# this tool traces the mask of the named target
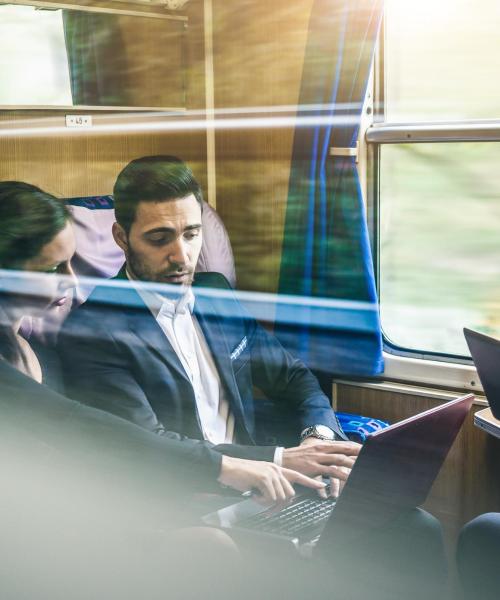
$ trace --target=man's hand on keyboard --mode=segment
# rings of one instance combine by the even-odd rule
[[[343,470],[347,478],[343,480],[336,478],[330,478],[329,496],[336,498],[340,495],[347,479],[351,471],[345,467],[340,467],[341,470]],[[327,495],[325,490],[319,490],[318,493],[321,497],[326,497]]]
[[[283,453],[283,466],[298,471],[312,477],[326,477],[330,478],[330,495],[334,497],[338,496],[344,484],[348,477],[361,448],[361,445],[354,442],[347,442],[327,441],[309,437],[304,440],[300,446],[285,449]],[[326,491],[322,489],[318,491],[320,496],[326,497]]]
[[[256,490],[264,500],[279,501],[284,501],[292,498],[295,494],[292,484],[299,484],[319,491],[323,489],[326,485],[322,482],[290,469],[281,467],[273,463],[262,461],[255,461],[235,458],[223,455],[219,482],[242,492],[250,490]]]

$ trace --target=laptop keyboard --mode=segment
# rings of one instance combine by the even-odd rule
[[[272,509],[265,511],[241,521],[237,525],[268,533],[290,536],[296,535],[304,530],[320,524],[329,517],[335,505],[335,499],[330,498],[323,500],[316,498],[297,498],[292,501],[291,504],[278,511]]]

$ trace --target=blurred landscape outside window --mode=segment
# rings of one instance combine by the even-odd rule
[[[461,329],[466,326],[500,338],[500,144],[493,142],[436,143],[383,144],[380,149],[380,232],[379,279],[382,327],[387,341],[401,348],[418,352],[470,357]],[[500,4],[495,0],[421,0],[417,3],[406,0],[387,0],[385,16],[384,91],[384,118],[389,123],[450,122],[469,120],[492,120],[500,118],[500,48],[497,25],[500,20]]]

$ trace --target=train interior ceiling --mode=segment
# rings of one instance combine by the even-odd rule
[[[12,34],[27,40],[20,57],[12,57],[8,83],[0,93],[0,180],[28,181],[63,199],[110,196],[117,173],[133,158],[156,154],[177,155],[188,163],[203,187],[205,200],[215,209],[226,227],[234,256],[238,290],[268,294],[282,293],[370,304],[379,293],[384,345],[377,358],[370,354],[372,331],[362,333],[365,368],[344,368],[342,361],[318,369],[329,378],[336,410],[395,422],[442,403],[466,390],[477,394],[472,414],[487,404],[460,331],[466,325],[500,336],[498,292],[492,283],[500,265],[498,239],[499,209],[493,205],[494,178],[478,192],[474,178],[481,179],[496,150],[495,140],[445,138],[453,127],[442,123],[494,118],[496,114],[473,112],[459,86],[431,83],[426,80],[414,98],[410,80],[421,79],[431,53],[420,52],[421,61],[410,74],[411,52],[404,43],[431,44],[433,29],[424,40],[408,25],[398,37],[394,32],[405,11],[389,0],[380,31],[369,24],[380,2],[359,2],[360,23],[351,23],[343,1],[334,12],[326,0],[277,0],[272,4],[252,1],[190,0],[175,11],[158,2],[66,1],[63,8],[52,2],[1,4],[0,11]],[[470,413],[424,506],[441,520],[451,545],[463,524],[479,514],[497,509],[500,501],[500,441],[475,427]],[[339,268],[322,281],[320,243]],[[312,260],[308,259],[300,224],[312,227]],[[83,77],[89,46],[97,57],[95,73]],[[472,210],[472,239],[467,238],[459,213]],[[418,143],[413,144],[402,124],[417,122]],[[441,144],[424,131],[427,122],[437,122]],[[460,97],[463,105],[453,105],[446,114],[447,93]],[[356,42],[356,60],[350,45],[342,42],[342,31]],[[289,264],[292,251],[302,252],[303,264]],[[334,195],[336,205],[321,204],[322,193]],[[423,24],[423,9],[414,8],[413,22]],[[441,39],[442,56],[453,54]],[[458,79],[454,64],[446,72]],[[482,278],[476,257],[490,281]],[[478,244],[477,234],[484,225],[485,232]],[[337,234],[341,243],[328,243]],[[407,10],[415,3],[403,2]]]

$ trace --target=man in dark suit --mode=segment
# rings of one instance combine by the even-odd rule
[[[119,174],[114,190],[116,221],[113,227],[114,239],[125,252],[126,263],[117,278],[130,281],[124,286],[117,283],[120,295],[117,301],[111,299],[118,292],[105,285],[97,288],[86,303],[69,316],[60,336],[59,344],[68,395],[129,420],[146,429],[191,444],[201,441],[228,456],[269,461],[312,475],[332,476],[332,494],[338,493],[339,480],[346,480],[360,447],[346,440],[334,413],[314,376],[300,361],[294,358],[240,306],[223,275],[214,273],[194,274],[201,247],[201,190],[189,168],[176,157],[158,156],[134,160]],[[273,401],[281,419],[294,424],[299,446],[287,449],[256,445],[258,434],[255,419],[254,385]],[[164,284],[153,288],[141,282]]]

